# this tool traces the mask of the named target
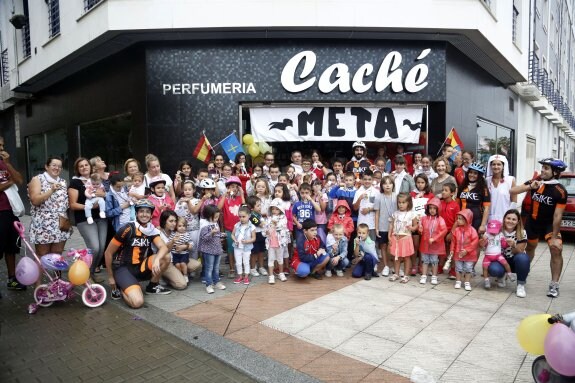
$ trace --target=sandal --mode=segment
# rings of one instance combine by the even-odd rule
[[[394,274],[389,277],[389,281],[393,282],[397,280],[398,278],[399,280],[399,278],[397,274]]]
[[[400,283],[407,283],[409,281],[409,277],[407,276],[403,276],[400,281]]]

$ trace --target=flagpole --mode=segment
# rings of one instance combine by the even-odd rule
[[[202,129],[202,134],[205,139],[208,143],[209,150],[211,150],[211,152],[215,155],[216,153],[212,146],[212,145],[209,144],[209,141],[205,133],[207,131],[203,130]]]
[[[232,133],[231,133],[219,142],[212,146],[212,148],[213,148],[219,145],[229,137],[232,135],[234,135],[236,132],[236,130],[233,130]]]
[[[450,131],[444,140],[437,154],[436,153],[436,157],[438,157],[442,150],[445,145],[445,143],[447,139],[451,134],[454,129],[454,127],[452,127]]]

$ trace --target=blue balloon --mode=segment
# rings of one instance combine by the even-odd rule
[[[489,265],[488,270],[488,274],[493,277],[498,278],[503,278],[505,275],[505,268],[498,262],[493,262]]]

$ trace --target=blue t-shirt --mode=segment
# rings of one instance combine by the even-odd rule
[[[315,209],[313,205],[310,201],[302,202],[304,201],[299,201],[295,203],[292,209],[292,213],[300,224],[304,222],[306,219],[310,219],[315,220]]]

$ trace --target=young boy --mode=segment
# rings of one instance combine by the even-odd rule
[[[317,234],[317,225],[313,219],[306,219],[301,224],[302,232],[304,239],[301,244],[298,243],[295,249],[291,265],[298,277],[304,278],[310,275],[316,279],[322,279],[322,273],[330,259],[325,249],[325,245],[321,241]]]
[[[198,171],[196,179],[196,193],[194,194],[194,198],[201,199],[203,195],[203,192],[201,187],[200,186],[201,181],[209,177],[209,172],[207,168],[203,168]]]
[[[352,173],[346,173],[344,177],[344,183],[337,185],[330,190],[329,198],[338,199],[338,200],[343,199],[346,201],[349,207],[353,207],[354,198],[356,193],[355,182],[355,175]],[[351,212],[351,217],[355,225],[358,216],[357,211],[353,210]]]
[[[374,207],[376,196],[378,193],[373,186],[372,181],[372,171],[368,169],[364,171],[362,178],[362,186],[356,191],[353,203],[353,207],[358,213],[357,224],[366,224],[369,229],[369,236],[374,242],[376,238],[375,227],[375,211]]]
[[[394,160],[395,168],[393,175],[394,176],[395,190],[398,194],[402,192],[405,193],[409,193],[416,190],[415,182],[412,176],[406,172],[406,168],[407,164],[406,160],[403,155],[397,155]]]
[[[308,219],[315,220],[315,212],[321,212],[321,208],[319,204],[311,199],[311,186],[305,182],[299,187],[300,195],[300,201],[296,202],[292,207],[293,219],[296,237],[296,243],[299,247],[303,242],[305,240],[303,232],[303,222]]]
[[[337,201],[334,212],[329,219],[327,228],[331,231],[335,225],[339,224],[343,227],[345,238],[349,241],[352,234],[355,230],[353,221],[351,217],[351,210],[349,206],[345,200],[342,199]]]
[[[369,280],[373,277],[379,277],[378,273],[375,270],[378,260],[376,253],[376,243],[369,236],[369,228],[367,224],[362,223],[358,225],[357,232],[357,236],[354,241],[354,258],[352,262],[355,266],[352,272],[352,277],[357,278],[363,276],[365,280]]]
[[[444,219],[448,232],[447,236],[445,238],[446,249],[449,249],[452,236],[452,230],[456,221],[457,215],[460,210],[459,204],[454,199],[456,189],[456,185],[453,183],[446,183],[442,189],[442,198],[439,210],[439,215]],[[446,257],[440,257],[439,266],[439,273],[442,273]],[[455,272],[453,266],[449,272],[451,280],[455,277]]]
[[[268,180],[269,190],[273,191],[275,187],[279,182],[279,176],[281,172],[280,170],[280,166],[278,164],[272,163],[269,167]]]
[[[341,224],[335,224],[331,230],[331,233],[327,235],[326,241],[327,251],[330,259],[327,265],[325,275],[327,277],[331,277],[334,269],[338,277],[343,277],[343,270],[349,265],[349,261],[347,257],[347,253],[348,241],[344,234],[344,226]]]
[[[241,186],[241,182],[237,176],[231,176],[226,182],[226,192],[219,198],[217,206],[222,213],[223,219],[223,225],[226,235],[226,241],[230,270],[228,277],[232,279],[235,277],[233,270],[234,260],[234,250],[233,246],[232,233],[234,226],[240,220],[238,211],[241,205],[245,203],[244,195]]]
[[[302,182],[306,182],[307,178],[305,177],[309,177],[309,182],[310,184],[317,179],[317,175],[315,173],[312,168],[312,161],[309,157],[304,157],[302,160],[302,168],[303,172],[300,177],[300,180],[302,180]]]
[[[478,245],[479,241],[477,231],[472,227],[473,213],[468,209],[464,209],[457,214],[456,226],[453,230],[453,237],[450,248],[450,254],[456,266],[456,280],[454,288],[460,290],[462,282],[462,276],[464,281],[464,287],[466,291],[471,291],[471,286],[470,282],[474,266],[478,259]]]

